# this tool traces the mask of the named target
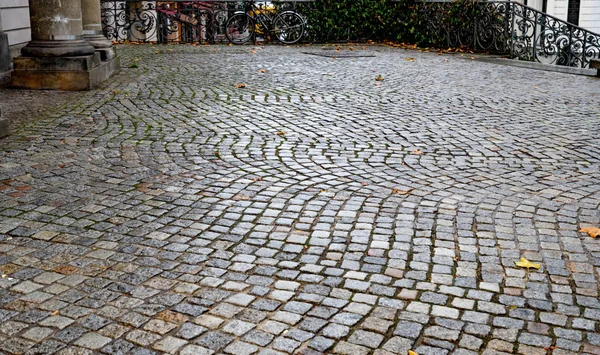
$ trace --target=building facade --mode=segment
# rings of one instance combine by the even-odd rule
[[[600,33],[600,0],[519,0],[517,1],[565,21],[579,26],[595,33]]]
[[[4,32],[7,36],[11,57],[18,55],[21,47],[25,46],[31,39],[31,34],[30,25],[28,0],[0,0],[0,31]]]

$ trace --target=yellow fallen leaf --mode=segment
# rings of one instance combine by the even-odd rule
[[[517,266],[529,269],[531,268],[538,269],[542,266],[541,265],[537,263],[533,263],[523,257],[522,256],[519,262],[515,262],[516,266]]]
[[[328,189],[323,189],[322,188],[321,193],[325,193],[329,192]]]
[[[379,74],[375,80],[378,81],[384,81],[384,78],[380,75]]]
[[[402,190],[394,188],[392,188],[392,194],[396,194],[403,195],[409,194],[413,189],[412,188],[408,190]]]
[[[416,149],[412,151],[412,154],[420,155],[425,154],[421,151],[422,150]]]
[[[407,57],[406,56],[405,61],[414,62],[415,60],[416,59],[411,57]]]
[[[282,136],[286,134],[286,132],[284,131],[278,131],[276,134],[280,136]]]
[[[53,315],[58,315],[59,314],[59,310],[57,310],[51,313]]]
[[[419,355],[419,354],[411,350],[408,350],[408,355]]]
[[[236,84],[235,87],[236,88],[240,89],[241,88],[246,88],[246,84],[242,83],[238,83],[240,84]]]
[[[580,232],[587,233],[590,237],[595,239],[596,238],[599,236],[600,236],[600,228],[596,227],[586,227],[580,229]]]

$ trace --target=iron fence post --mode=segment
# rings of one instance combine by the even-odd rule
[[[537,61],[537,36],[538,16],[536,12],[533,12],[534,20],[534,28],[532,42],[533,40],[533,61]]]

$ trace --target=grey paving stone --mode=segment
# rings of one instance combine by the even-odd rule
[[[318,46],[197,46],[121,45],[119,50],[124,70],[101,86],[83,93],[23,92],[0,88],[0,96],[12,117],[14,135],[0,139],[0,347],[0,353],[120,354],[301,353],[397,354],[413,350],[420,354],[519,352],[533,354],[555,344],[554,353],[596,353],[600,347],[596,334],[600,318],[596,272],[598,247],[580,228],[599,225],[597,126],[597,84],[587,78],[494,65],[455,56],[376,45],[354,46],[354,51],[373,55],[345,60],[306,55],[302,51],[325,51]],[[513,264],[522,256],[543,265],[540,270],[525,270]],[[340,44],[339,53],[351,52]]]

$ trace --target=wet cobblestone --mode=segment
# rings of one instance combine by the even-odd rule
[[[76,93],[23,92],[0,89],[2,100],[10,103],[14,134],[0,141],[0,352],[11,354],[156,354],[406,354],[409,349],[423,354],[578,353],[600,353],[599,321],[600,242],[578,232],[581,227],[600,224],[600,146],[596,137],[600,128],[599,79],[492,65],[462,56],[403,50],[380,46],[355,47],[373,56],[331,58],[304,53],[326,51],[320,46],[289,47],[161,46],[121,47],[122,73],[93,91]],[[521,270],[513,264],[522,256],[543,266],[538,270]]]

